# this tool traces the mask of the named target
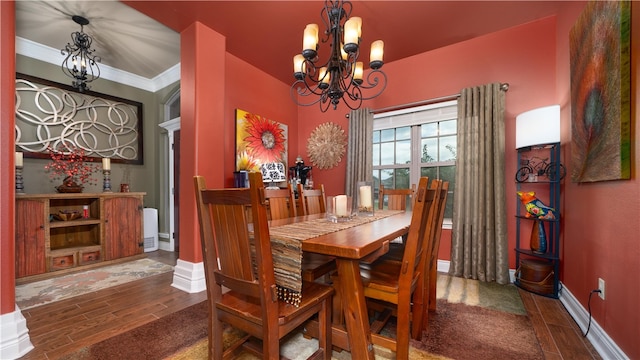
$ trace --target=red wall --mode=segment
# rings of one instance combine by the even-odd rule
[[[524,111],[555,103],[555,41],[556,35],[555,18],[552,17],[405,59],[384,65],[383,69],[387,74],[389,81],[387,88],[381,96],[368,102],[365,106],[376,109],[456,94],[463,88],[493,82],[505,82],[511,84],[506,96],[506,149],[515,149],[515,116]],[[344,115],[349,112],[344,106],[336,111],[331,110],[323,114],[315,107],[299,109],[299,140],[304,141],[318,124],[329,121],[339,124],[348,131],[348,122]],[[314,171],[314,180],[318,183],[323,183],[328,194],[334,194],[344,191],[345,161],[334,169],[323,171]],[[505,172],[508,214],[515,214],[515,186],[512,175],[516,170],[516,151],[507,151]],[[441,243],[439,259],[450,259],[451,232],[445,229]],[[515,223],[508,222],[508,231],[510,246],[515,247]],[[510,267],[515,268],[515,254],[510,252]]]
[[[640,281],[638,277],[640,270],[640,185],[637,177],[637,170],[640,163],[637,155],[638,141],[634,140],[631,147],[632,174],[630,180],[611,181],[576,184],[569,180],[564,183],[563,239],[561,275],[564,286],[586,307],[590,291],[598,288],[598,277],[606,281],[606,297],[603,301],[595,295],[591,302],[593,318],[631,359],[640,359]],[[571,173],[570,155],[571,151],[570,116],[570,85],[568,33],[583,7],[576,6],[573,12],[568,12],[559,25],[557,44],[558,53],[557,68],[557,100],[562,106],[562,138],[567,172]],[[638,128],[637,114],[638,94],[638,55],[640,51],[640,9],[634,1],[632,5],[631,58],[631,125],[631,138],[637,140]]]

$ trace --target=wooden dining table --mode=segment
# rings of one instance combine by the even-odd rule
[[[349,351],[354,359],[374,359],[372,336],[369,324],[367,306],[360,274],[360,262],[365,261],[371,261],[387,252],[390,241],[407,234],[411,220],[411,212],[400,212],[393,215],[348,228],[303,240],[301,244],[302,251],[328,255],[336,258],[337,272],[341,292],[342,306],[346,328],[346,334],[344,328],[333,325],[333,344]],[[270,227],[276,227],[297,222],[302,222],[317,219],[325,215],[319,214],[271,221]]]

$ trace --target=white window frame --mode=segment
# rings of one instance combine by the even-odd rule
[[[421,137],[419,125],[427,123],[444,121],[449,120],[457,120],[457,100],[453,100],[444,102],[374,114],[373,131],[412,126],[414,126],[411,131],[411,148],[412,160],[409,165],[410,171],[410,183],[415,185],[418,181],[421,173],[422,161],[413,161],[413,159],[422,159]],[[374,169],[383,169],[406,168],[408,164],[395,164],[391,165],[375,165]],[[448,166],[455,165],[455,161],[449,161],[445,162],[431,162],[428,166]],[[445,218],[443,222],[443,229],[452,229],[452,222],[451,218]]]

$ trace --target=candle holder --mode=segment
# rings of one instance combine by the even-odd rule
[[[356,198],[357,210],[358,216],[374,216],[374,208],[373,185],[371,181],[363,181],[361,182],[357,182],[356,189]]]
[[[352,212],[352,197],[344,195],[338,195],[336,196],[328,196],[326,204],[326,216],[328,220],[335,223],[342,222],[346,222],[352,220],[354,215]]]
[[[15,169],[15,192],[18,194],[23,194],[24,192],[23,178],[22,175],[23,170],[23,166],[16,166]]]
[[[103,170],[103,192],[112,192],[110,181],[110,175],[111,171],[109,170]]]

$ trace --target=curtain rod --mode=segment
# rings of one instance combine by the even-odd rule
[[[392,106],[384,108],[376,109],[371,111],[373,114],[404,109],[406,108],[420,106],[429,105],[435,103],[453,100],[459,98],[461,94],[459,93],[457,94],[429,99],[415,102],[399,105]],[[506,92],[509,88],[509,83],[500,83],[500,89]],[[349,112],[344,116],[349,119]]]

